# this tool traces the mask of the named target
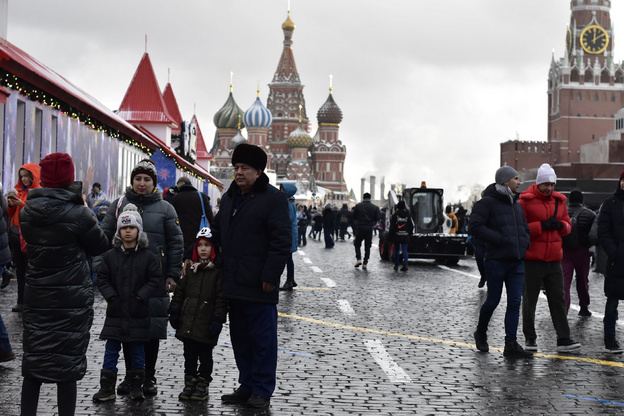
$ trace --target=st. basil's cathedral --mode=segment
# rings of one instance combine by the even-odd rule
[[[266,106],[261,101],[258,89],[256,101],[244,112],[235,102],[232,83],[229,95],[222,108],[218,110],[213,119],[217,130],[211,152],[213,159],[210,170],[212,174],[225,184],[232,178],[231,155],[237,145],[244,142],[262,147],[268,154],[268,173],[274,172],[276,183],[294,183],[298,190],[296,199],[300,201],[313,201],[317,198],[323,198],[317,202],[340,204],[354,200],[352,194],[348,192],[344,177],[344,164],[346,156],[346,147],[339,138],[339,129],[343,116],[333,97],[330,77],[329,97],[317,112],[318,129],[313,138],[309,133],[311,126],[307,113],[302,83],[294,59],[292,38],[295,27],[288,11],[288,16],[281,26],[284,34],[283,50],[275,73],[269,87],[269,93]],[[242,133],[245,128],[247,137]]]

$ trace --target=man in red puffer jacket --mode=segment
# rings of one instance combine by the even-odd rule
[[[557,351],[562,352],[579,349],[581,344],[571,339],[567,316],[564,288],[564,280],[561,263],[563,257],[562,236],[570,234],[572,227],[565,202],[566,198],[563,194],[555,191],[556,175],[552,167],[547,164],[542,164],[538,171],[536,182],[520,195],[519,202],[523,209],[530,231],[531,243],[525,257],[525,279],[522,308],[523,330],[526,341],[525,350],[537,351],[535,323],[535,312],[540,290],[543,284],[548,301],[552,321],[557,334]]]

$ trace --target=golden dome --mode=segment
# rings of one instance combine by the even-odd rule
[[[295,25],[293,21],[291,20],[290,16],[290,12],[289,10],[287,18],[282,25],[282,29],[284,30],[288,30],[292,31],[295,29]]]

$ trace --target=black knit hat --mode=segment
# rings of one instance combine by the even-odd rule
[[[135,166],[131,173],[131,185],[134,178],[137,174],[145,174],[151,177],[154,183],[155,187],[157,183],[157,171],[154,162],[148,159],[143,159]]]
[[[267,160],[267,155],[259,146],[252,145],[245,143],[240,143],[235,149],[232,155],[232,165],[236,165],[237,163],[241,163],[246,164],[254,168],[259,170],[263,170],[266,168]]]
[[[583,195],[581,191],[579,190],[572,190],[569,195],[569,202],[572,203],[583,203]]]

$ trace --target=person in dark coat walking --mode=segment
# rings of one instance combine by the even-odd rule
[[[363,270],[367,268],[368,261],[370,257],[370,248],[372,244],[372,238],[373,228],[381,219],[381,213],[378,207],[371,202],[371,195],[368,193],[364,193],[362,202],[358,203],[353,210],[352,218],[355,229],[354,228],[355,237],[354,244],[355,248],[356,260],[355,267],[362,265]],[[364,244],[364,258],[362,263],[361,248],[362,241]]]
[[[199,231],[193,248],[191,262],[184,276],[176,287],[169,310],[171,327],[177,329],[176,337],[183,342],[184,358],[185,387],[178,397],[182,400],[195,400],[202,401],[207,399],[209,385],[212,380],[213,360],[212,356],[213,348],[217,345],[219,336],[227,315],[227,301],[222,294],[222,279],[221,260],[216,246],[212,239],[211,229],[206,227]]]
[[[592,315],[588,308],[590,303],[589,288],[589,281],[588,277],[590,269],[591,254],[589,250],[592,245],[589,238],[589,234],[596,216],[592,210],[583,206],[583,193],[578,190],[572,190],[569,195],[569,199],[568,212],[571,219],[572,231],[569,235],[562,237],[563,256],[562,263],[562,267],[564,278],[564,287],[566,303],[566,310],[570,309],[570,290],[575,270],[576,272],[576,286],[580,307],[579,316],[587,317]]]
[[[87,366],[86,352],[88,347],[93,316],[93,290],[89,256],[100,255],[108,249],[108,242],[92,210],[85,206],[82,196],[69,188],[74,181],[74,167],[71,157],[65,153],[52,153],[40,161],[42,188],[32,189],[20,214],[20,222],[23,236],[26,241],[29,259],[25,285],[23,319],[24,330],[23,339],[24,351],[22,365],[23,384],[21,402],[21,415],[36,415],[41,383],[56,383],[58,388],[59,416],[74,414],[76,402],[76,381],[81,380],[85,374]]]
[[[605,351],[611,353],[620,353],[624,351],[616,338],[616,323],[618,319],[618,310],[619,300],[624,299],[624,171],[621,172],[618,186],[612,195],[603,202],[598,217],[598,238],[600,247],[605,251],[607,258],[607,264],[604,282],[604,291],[606,298],[605,313],[603,322],[604,326],[604,335]]]
[[[298,246],[298,234],[297,211],[294,195],[295,195],[297,189],[295,185],[287,183],[282,183],[280,186],[282,192],[287,196],[289,205],[289,213],[292,226],[291,230],[292,234],[292,243],[290,251],[290,255],[287,262],[287,276],[286,281],[280,290],[287,291],[292,291],[297,285],[294,276],[295,272],[294,268],[293,253],[297,252]]]
[[[144,159],[135,166],[131,173],[131,186],[127,188],[123,197],[113,201],[102,223],[102,228],[111,243],[115,233],[118,214],[122,212],[125,205],[131,203],[135,205],[142,217],[144,231],[147,235],[149,242],[147,249],[153,252],[159,260],[161,275],[161,285],[158,292],[149,300],[150,312],[150,340],[145,343],[145,373],[144,394],[152,396],[157,394],[157,389],[155,373],[159,350],[160,340],[167,337],[169,297],[168,293],[173,292],[181,273],[183,256],[183,237],[176,212],[171,204],[163,200],[161,195],[156,186],[158,177],[156,167],[150,159]],[[127,378],[118,385],[117,394],[122,395],[129,394],[130,380]],[[129,358],[124,360],[128,372],[130,362]],[[128,350],[124,349],[124,355],[128,355]]]
[[[483,198],[476,203],[472,212],[469,225],[471,233],[486,245],[485,266],[488,290],[486,300],[481,308],[477,328],[474,334],[477,349],[483,352],[489,351],[487,340],[487,331],[489,322],[500,301],[504,284],[507,292],[507,307],[505,315],[505,347],[502,355],[511,358],[525,358],[532,357],[533,353],[522,348],[517,341],[517,330],[524,283],[524,258],[530,243],[529,229],[522,208],[515,200],[515,195],[518,191],[520,182],[517,171],[508,166],[503,166],[496,171],[494,184],[489,185],[483,193]]]
[[[0,204],[0,274],[1,276],[6,265],[10,262],[11,258],[7,229],[5,218],[5,210],[3,204]],[[0,316],[0,362],[3,362],[11,360],[15,358],[9,339],[8,333],[1,315]],[[1,195],[1,189],[0,191],[0,197]]]
[[[117,223],[117,231],[113,239],[113,247],[102,257],[97,277],[97,287],[108,303],[106,317],[100,338],[106,341],[104,360],[100,376],[100,389],[93,397],[93,401],[106,401],[115,399],[115,386],[117,377],[119,353],[123,344],[129,352],[130,369],[127,375],[131,380],[130,397],[135,400],[144,400],[142,389],[145,373],[145,356],[144,343],[150,339],[148,301],[161,287],[161,276],[157,258],[154,253],[146,249],[148,242],[147,236],[143,231],[142,219],[135,205],[128,203],[119,217]]]
[[[312,225],[312,238],[313,240],[317,238],[317,235],[319,241],[321,240],[321,236],[323,228],[323,214],[319,210],[313,209],[312,212],[312,219],[311,217]]]
[[[235,178],[227,192],[223,195],[219,212],[215,218],[213,230],[216,243],[221,245],[223,260],[223,294],[229,301],[230,333],[233,351],[239,372],[239,387],[232,393],[221,396],[222,402],[245,404],[254,408],[268,408],[276,383],[277,351],[277,304],[279,300],[279,284],[292,244],[291,224],[286,195],[270,184],[264,171],[267,161],[266,153],[259,147],[243,143],[236,147],[232,156]]]
[[[334,247],[334,242],[332,236],[334,232],[334,219],[335,215],[330,204],[327,204],[322,214],[323,220],[324,239],[325,243],[325,248],[329,249]]]
[[[399,201],[396,206],[396,210],[391,217],[389,233],[390,239],[394,244],[394,270],[397,271],[399,266],[399,259],[401,252],[403,256],[403,264],[401,271],[408,271],[408,245],[410,241],[414,226],[404,201]]]
[[[196,236],[202,227],[199,226],[202,218],[203,212],[211,225],[214,219],[212,210],[210,206],[210,198],[205,194],[197,190],[191,183],[189,178],[185,177],[180,177],[177,183],[178,192],[173,199],[172,204],[177,213],[184,240],[184,251],[191,249],[196,240]],[[202,212],[202,203],[204,210]]]
[[[347,204],[343,204],[341,209],[338,211],[339,231],[339,237],[341,241],[345,241],[345,233],[350,240],[351,234],[347,231],[351,220],[351,212],[349,209]]]

